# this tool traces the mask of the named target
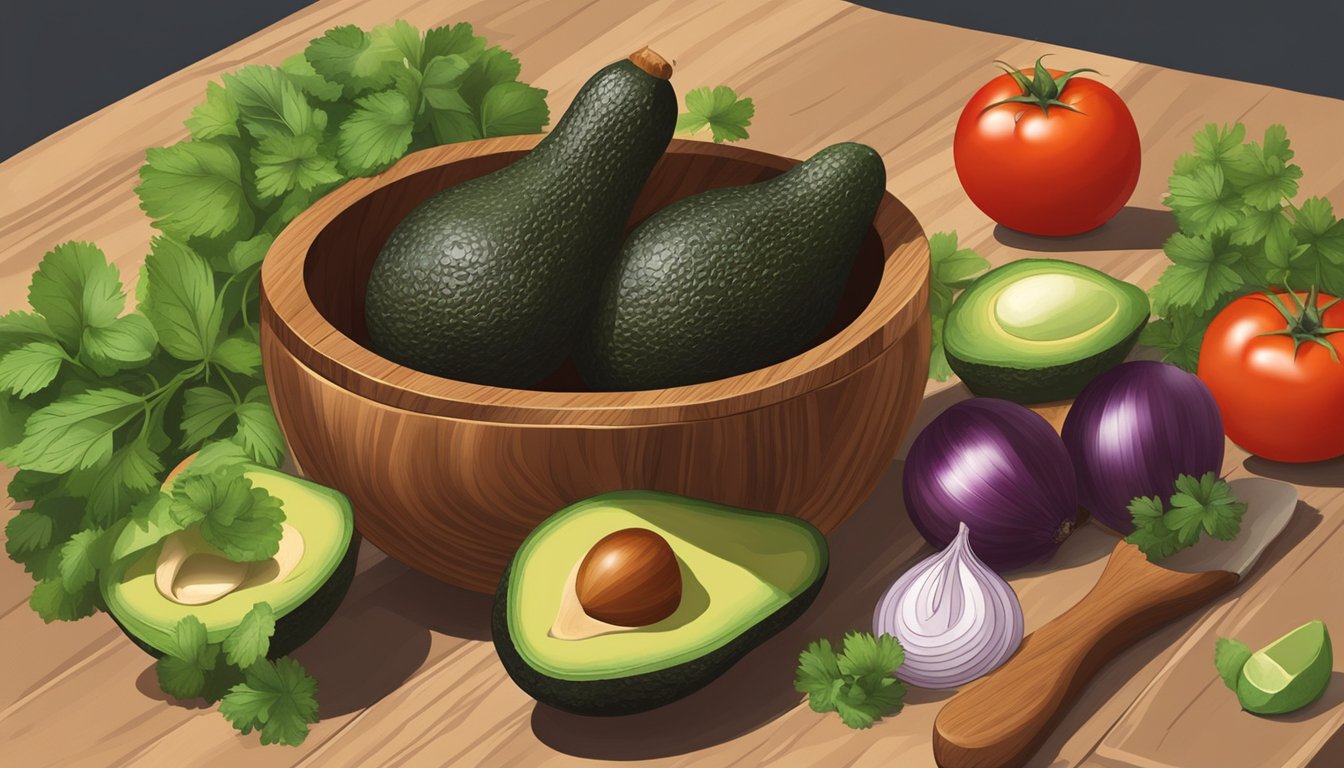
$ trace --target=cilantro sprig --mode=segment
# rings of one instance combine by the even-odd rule
[[[943,346],[943,330],[946,318],[957,294],[971,284],[983,272],[989,268],[988,261],[971,250],[958,247],[958,237],[956,232],[941,232],[929,236],[930,262],[930,283],[929,306],[932,323],[932,338],[929,377],[939,381],[946,381],[952,374]]]
[[[1174,212],[1179,228],[1163,246],[1170,263],[1149,293],[1158,319],[1144,330],[1140,342],[1164,351],[1164,359],[1192,371],[1196,369],[1203,335],[1213,317],[1233,300],[1248,293],[1272,289],[1316,289],[1336,296],[1344,295],[1344,227],[1328,200],[1315,196],[1294,204],[1302,175],[1283,125],[1269,125],[1260,141],[1246,141],[1246,128],[1240,123],[1229,126],[1206,125],[1194,138],[1194,151],[1177,158],[1164,202]]]
[[[76,620],[103,609],[97,578],[127,526],[137,526],[138,542],[194,524],[209,542],[235,560],[265,559],[275,552],[281,516],[278,505],[238,475],[187,478],[171,495],[159,491],[167,470],[199,447],[198,470],[208,452],[223,466],[246,462],[275,468],[284,459],[284,444],[265,386],[258,343],[258,274],[265,253],[282,228],[309,205],[348,178],[378,172],[409,152],[443,143],[539,131],[550,121],[544,91],[518,81],[520,63],[461,23],[421,31],[399,20],[367,31],[351,24],[331,29],[278,66],[246,66],[207,86],[203,100],[186,118],[187,140],[147,151],[136,194],[159,235],[152,240],[132,301],[114,264],[92,243],[68,241],[47,252],[31,279],[27,307],[0,314],[0,461],[18,470],[7,489],[14,501],[31,503],[5,526],[5,549],[36,581],[28,603],[45,621]],[[255,639],[268,625],[261,616],[246,621],[252,640],[225,641],[222,661],[193,625],[178,628],[178,649],[160,669],[161,684],[173,695],[220,697],[230,684],[276,694],[248,716],[230,717],[241,728],[260,728],[264,742],[298,743],[316,712],[314,684],[293,663],[266,661]]]
[[[1139,547],[1151,561],[1158,561],[1195,544],[1203,532],[1219,540],[1231,540],[1240,532],[1241,519],[1248,505],[1237,500],[1229,485],[1211,471],[1198,478],[1182,474],[1175,481],[1175,492],[1165,507],[1160,497],[1135,497],[1128,506],[1136,529],[1125,540]]]
[[[755,113],[755,107],[751,98],[739,98],[734,90],[727,86],[721,85],[714,88],[704,87],[694,89],[686,93],[685,100],[688,111],[678,115],[675,132],[679,134],[693,134],[709,127],[714,143],[733,142],[749,138],[747,130]]]
[[[800,655],[795,681],[795,690],[807,694],[810,707],[820,713],[837,712],[847,727],[858,729],[870,728],[880,718],[898,713],[902,708],[906,687],[892,676],[904,660],[904,651],[896,637],[885,634],[875,638],[871,633],[851,632],[844,636],[842,653],[837,654],[826,638],[811,643]]]

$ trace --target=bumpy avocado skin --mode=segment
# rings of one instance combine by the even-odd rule
[[[504,572],[492,610],[492,637],[498,655],[507,673],[521,689],[540,702],[575,714],[609,716],[637,713],[665,705],[697,691],[724,673],[752,650],[799,618],[813,602],[823,586],[828,571],[823,570],[810,587],[727,644],[703,656],[672,667],[639,675],[605,680],[573,681],[549,677],[526,663],[515,647],[509,632],[507,613],[509,580],[513,564]]]
[[[327,581],[307,600],[288,613],[276,619],[274,633],[270,640],[267,657],[273,659],[287,655],[311,639],[332,617],[347,594],[355,575],[361,539],[359,532],[353,532],[349,545],[340,562]],[[140,639],[126,627],[109,610],[108,614],[121,631],[139,648],[155,658],[163,657],[163,652]]]
[[[834,314],[862,240],[870,228],[885,187],[885,169],[879,154],[863,144],[845,143],[830,146],[784,174],[756,184],[707,191],[678,201],[648,218],[631,234],[604,282],[595,312],[575,352],[580,371],[589,387],[606,390],[636,390],[676,386],[723,378],[770,365],[800,353],[819,335]]]
[[[1071,363],[1031,369],[1017,369],[1001,366],[981,364],[973,361],[959,358],[949,351],[946,356],[950,367],[962,380],[970,391],[978,396],[1004,399],[1027,405],[1072,399],[1097,375],[1122,363],[1135,345],[1144,326],[1140,324],[1130,335],[1117,345]]]
[[[529,387],[551,373],[567,356],[576,327],[589,310],[594,287],[616,253],[627,218],[649,174],[671,139],[678,107],[672,85],[623,60],[600,70],[586,83],[552,132],[529,154],[497,172],[453,186],[418,206],[391,234],[374,265],[367,288],[366,321],[373,349],[388,359],[431,374],[494,386]]]

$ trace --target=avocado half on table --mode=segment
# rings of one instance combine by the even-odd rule
[[[347,592],[354,576],[360,538],[355,531],[349,499],[335,490],[271,469],[251,465],[242,474],[256,487],[281,500],[284,518],[278,552],[270,559],[249,563],[233,563],[208,545],[194,527],[179,531],[165,514],[145,527],[130,523],[112,546],[112,565],[103,572],[101,590],[110,615],[134,643],[155,657],[173,651],[177,621],[192,614],[206,626],[208,643],[221,642],[257,603],[268,602],[277,620],[267,655],[272,658],[284,656],[308,640],[331,618]],[[171,476],[164,490],[171,490]]]
[[[1123,362],[1149,318],[1149,301],[1143,289],[1083,265],[1052,259],[1025,259],[1001,266],[980,277],[956,299],[945,321],[943,340],[949,365],[974,394],[1032,404],[1073,398],[1096,375]]]
[[[756,647],[800,616],[819,593],[828,569],[828,550],[823,534],[804,521],[789,516],[749,511],[660,492],[622,491],[600,495],[569,506],[542,522],[521,545],[498,587],[492,618],[492,633],[498,655],[514,683],[540,702],[571,712],[590,715],[627,715],[667,704],[705,686]]]

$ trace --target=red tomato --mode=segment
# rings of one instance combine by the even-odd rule
[[[1127,203],[1137,184],[1140,168],[1140,138],[1132,116],[1118,94],[1096,80],[1073,76],[1052,96],[1053,82],[1036,85],[1037,78],[1025,74],[1037,94],[1027,93],[1033,103],[1000,102],[1024,95],[1024,89],[1007,72],[986,84],[972,97],[960,116],[954,139],[954,160],[957,173],[968,196],[983,213],[1005,227],[1036,235],[1060,236],[1082,233],[1104,224]],[[1051,68],[1048,73],[1057,83],[1066,73]],[[1040,100],[1053,96],[1047,111]]]
[[[1311,305],[1312,295],[1298,292],[1299,304],[1286,292],[1275,293],[1298,328],[1325,342],[1305,340],[1295,346],[1293,336],[1281,334],[1290,328],[1290,320],[1264,292],[1238,298],[1219,313],[1208,327],[1200,351],[1198,374],[1217,400],[1227,436],[1246,450],[1269,460],[1288,462],[1312,462],[1344,455],[1344,352],[1344,303],[1324,294],[1315,297],[1316,308],[1330,307],[1312,317],[1300,307]],[[1310,324],[1303,328],[1300,317],[1307,314]],[[1340,329],[1324,334],[1319,329]]]

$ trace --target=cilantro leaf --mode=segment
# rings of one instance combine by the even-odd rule
[[[434,56],[427,64],[420,85],[421,93],[428,104],[433,108],[470,114],[472,110],[460,93],[459,89],[461,80],[470,65],[465,57],[459,54]]]
[[[694,89],[686,94],[685,101],[688,112],[678,115],[676,133],[692,134],[708,126],[715,143],[732,142],[750,137],[746,129],[751,123],[751,119],[756,112],[751,98],[739,99],[732,88],[722,85],[712,89],[705,87]]]
[[[310,106],[297,87],[280,68],[250,64],[232,73],[223,74],[222,79],[228,93],[236,105],[242,123],[253,137],[259,140],[275,136],[300,137],[313,131],[316,110]]]
[[[29,303],[45,320],[48,329],[70,350],[77,350],[84,329],[89,326],[104,326],[109,324],[124,310],[125,299],[117,268],[108,262],[103,252],[91,243],[71,241],[57,246],[44,256],[32,277],[28,294]]]
[[[29,605],[46,624],[55,621],[74,621],[91,615],[99,608],[99,598],[96,584],[91,582],[73,593],[66,590],[59,578],[42,580],[36,583],[29,597]]]
[[[239,137],[239,110],[231,95],[219,84],[211,82],[207,84],[205,101],[195,107],[185,124],[194,139],[209,139],[224,136]]]
[[[170,515],[183,528],[199,524],[199,532],[204,540],[234,562],[250,562],[268,559],[276,554],[281,536],[281,523],[284,519],[280,500],[254,485],[239,469],[224,467],[209,473],[184,474],[173,484]]]
[[[900,712],[906,688],[891,676],[904,660],[904,652],[896,638],[885,634],[877,638],[868,633],[851,632],[845,636],[843,653],[836,655],[828,639],[812,642],[800,656],[794,684],[796,690],[807,694],[810,707],[818,712],[836,711],[847,726],[859,729],[870,727],[878,718]]]
[[[173,648],[156,662],[156,672],[160,688],[165,692],[178,699],[191,699],[201,697],[205,691],[207,674],[216,668],[220,648],[218,644],[207,643],[207,629],[195,615],[187,615],[178,621],[174,629]]]
[[[266,394],[265,387],[258,387],[251,391],[244,402],[237,409],[238,427],[233,439],[254,461],[265,466],[277,467],[283,459],[285,448],[285,442]]]
[[[140,365],[149,360],[157,347],[158,340],[152,325],[143,314],[133,313],[117,318],[105,326],[91,326],[85,329],[80,344],[81,355],[92,365],[111,372]]]
[[[261,368],[261,354],[259,346],[255,341],[237,336],[233,336],[220,343],[213,351],[210,359],[224,368],[235,373],[250,376],[255,375]]]
[[[58,341],[45,318],[36,313],[14,310],[0,316],[0,350],[7,351],[23,343],[31,341]]]
[[[1202,130],[1194,136],[1195,152],[1194,157],[1203,165],[1224,170],[1229,159],[1240,151],[1245,134],[1245,126],[1237,123],[1230,127],[1224,125],[1220,127],[1214,124],[1206,124]]]
[[[250,157],[256,167],[256,189],[262,200],[277,197],[297,187],[310,190],[320,186],[339,182],[344,178],[336,167],[335,159],[324,154],[316,136],[310,135],[291,136],[276,134],[262,139],[256,149],[252,150]]]
[[[1252,655],[1251,649],[1243,643],[1234,639],[1219,637],[1215,644],[1214,663],[1220,677],[1229,689],[1236,690],[1242,668]]]
[[[130,509],[145,493],[158,487],[164,467],[160,458],[144,437],[139,437],[116,450],[106,464],[99,468],[89,489],[87,510],[92,520],[99,524],[108,525],[128,513]]]
[[[1311,284],[1334,294],[1344,293],[1344,222],[1335,218],[1331,202],[1319,197],[1307,198],[1296,210],[1291,229],[1292,235],[1304,248],[1294,260],[1294,272],[1300,271]]]
[[[460,23],[450,26],[446,25],[427,30],[424,35],[423,52],[424,60],[430,62],[436,57],[458,55],[471,62],[479,58],[485,48],[485,38],[474,35],[472,24],[467,23]]]
[[[60,346],[52,342],[34,341],[17,348],[0,358],[0,389],[10,392],[22,398],[46,388],[55,378],[66,355]]]
[[[1266,130],[1264,147],[1255,142],[1237,147],[1236,151],[1229,152],[1224,163],[1227,180],[1237,187],[1246,203],[1255,209],[1272,210],[1280,207],[1283,200],[1293,198],[1298,192],[1298,181],[1302,176],[1301,167],[1285,164],[1293,156],[1283,125],[1273,125]]]
[[[0,454],[0,459],[13,466],[52,473],[64,473],[73,469],[90,467],[112,454],[114,431],[142,411],[144,400],[140,396],[114,388],[101,388],[62,397],[32,414],[26,423],[24,438],[18,443]]]
[[[505,82],[493,86],[485,93],[480,106],[480,116],[481,132],[484,137],[490,137],[531,133],[537,133],[549,120],[549,112],[545,102],[547,91],[517,82]]]
[[[274,240],[274,236],[267,233],[261,233],[249,239],[233,244],[227,254],[227,265],[231,271],[236,273],[261,263]]]
[[[932,323],[932,339],[929,377],[939,381],[945,381],[953,374],[947,361],[942,342],[942,333],[946,316],[953,303],[955,294],[971,284],[978,274],[989,268],[989,262],[970,249],[958,248],[958,237],[956,232],[940,232],[929,236],[930,264],[930,293],[929,304]]]
[[[1135,528],[1124,540],[1135,545],[1152,561],[1157,561],[1169,556],[1182,547],[1177,533],[1168,528],[1165,521],[1165,511],[1160,497],[1135,497],[1128,506]]]
[[[208,359],[215,346],[222,323],[215,300],[215,281],[209,264],[192,249],[169,237],[159,237],[152,240],[151,251],[145,260],[146,280],[142,309],[154,327],[165,350],[175,358],[186,361],[198,361]]]
[[[1206,165],[1197,169],[1189,176],[1177,174],[1169,178],[1169,193],[1163,203],[1173,210],[1182,231],[1198,235],[1212,235],[1224,232],[1232,228],[1238,223],[1241,210],[1241,200],[1235,188],[1226,182],[1224,172],[1220,165]]]
[[[220,712],[244,735],[255,729],[261,730],[261,744],[283,743],[292,746],[301,745],[308,733],[308,725],[317,721],[318,709],[316,700],[317,684],[297,662],[287,656],[274,662],[262,660],[246,668],[244,682],[233,687],[220,703]]]
[[[255,604],[234,629],[224,638],[222,646],[227,663],[242,668],[247,668],[257,661],[265,658],[275,629],[275,618],[269,603],[260,602]]]
[[[335,102],[341,99],[344,90],[341,84],[329,80],[320,75],[302,53],[298,53],[287,58],[280,64],[280,69],[288,75],[290,80],[305,93],[322,102]]]
[[[147,162],[140,170],[141,184],[135,189],[141,200],[141,207],[154,220],[154,225],[167,234],[178,238],[213,237],[229,231],[251,214],[244,197],[239,159],[227,147],[208,141],[186,141],[168,147],[147,149]]]
[[[324,35],[311,41],[304,54],[316,73],[327,80],[345,86],[347,96],[389,84],[395,66],[400,62],[403,54],[384,40],[376,46],[368,33],[353,25],[346,25],[327,30]]]
[[[181,426],[182,432],[181,447],[188,448],[195,446],[212,437],[229,418],[235,414],[237,404],[229,393],[207,386],[189,388],[185,393]]]
[[[35,551],[47,547],[51,542],[55,527],[54,519],[40,509],[25,509],[10,519],[5,527],[6,551],[12,556]]]
[[[60,549],[59,570],[62,584],[67,592],[74,593],[93,582],[97,569],[106,566],[107,549],[110,543],[102,530],[94,528],[76,532]]]
[[[1166,515],[1166,526],[1177,532],[1183,546],[1193,545],[1198,538],[1201,530],[1220,540],[1232,540],[1239,532],[1241,518],[1246,509],[1246,504],[1238,501],[1232,493],[1230,487],[1213,472],[1209,472],[1197,479],[1187,475],[1180,475],[1175,482],[1177,493],[1170,498],[1171,509]]]
[[[521,65],[517,58],[502,48],[496,46],[485,50],[472,61],[461,82],[460,93],[466,102],[478,108],[487,92],[496,85],[516,81],[521,71]]]
[[[415,27],[404,20],[398,19],[390,24],[380,25],[373,28],[370,33],[371,46],[386,47],[397,51],[409,67],[418,71],[421,67],[424,48],[424,43],[420,33]]]
[[[1173,308],[1188,307],[1198,314],[1212,308],[1220,297],[1240,287],[1244,283],[1235,266],[1242,255],[1221,243],[1216,243],[1207,238],[1177,232],[1170,237],[1164,246],[1164,251],[1172,262],[1149,293],[1155,309],[1163,315]]]
[[[1176,365],[1187,371],[1193,372],[1197,369],[1199,354],[1203,338],[1209,319],[1186,308],[1170,309],[1165,318],[1149,323],[1140,334],[1139,343],[1149,347],[1164,350],[1162,360]]]
[[[414,114],[405,96],[397,92],[380,92],[361,98],[356,102],[358,107],[338,128],[339,147],[338,157],[343,168],[354,174],[367,174],[380,170],[403,154],[411,142]]]

